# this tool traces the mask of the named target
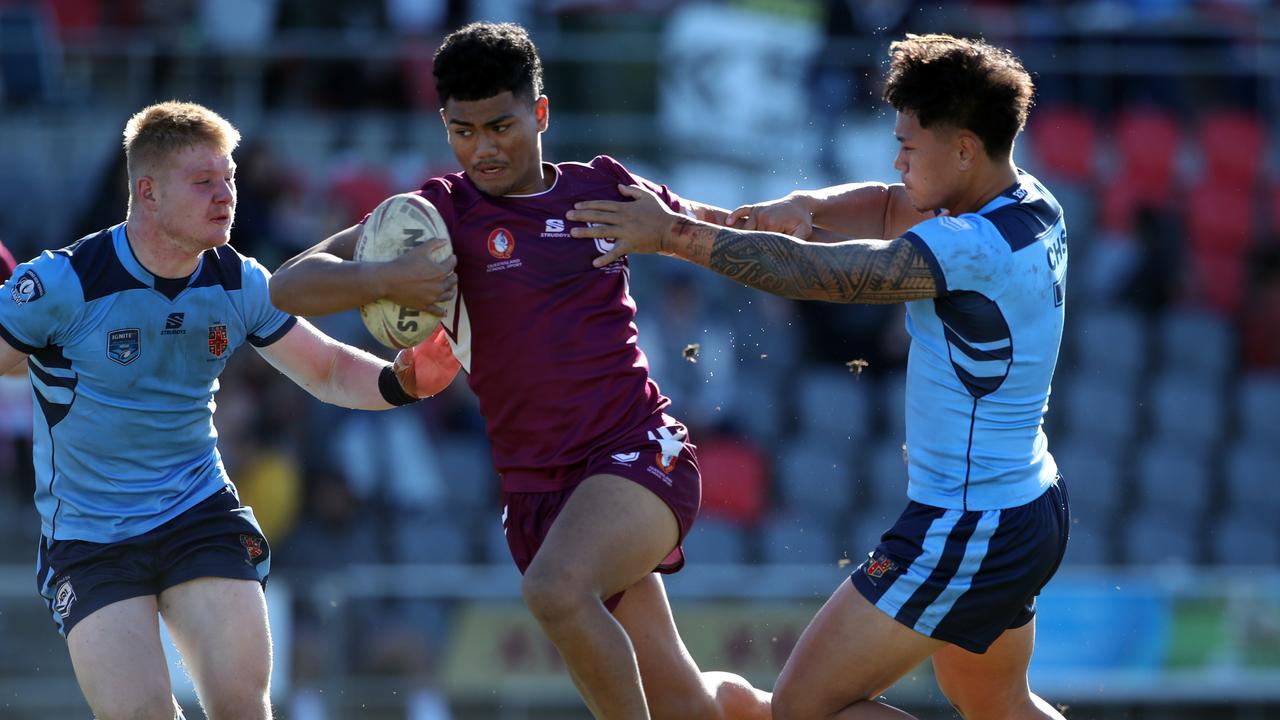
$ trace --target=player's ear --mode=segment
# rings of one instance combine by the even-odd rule
[[[957,154],[960,170],[971,170],[980,153],[984,151],[981,141],[974,133],[962,131],[957,134]]]
[[[547,96],[543,95],[535,99],[534,108],[534,112],[537,123],[537,128],[539,132],[545,131],[548,127],[549,121],[549,100]]]
[[[152,177],[144,175],[139,178],[135,184],[135,197],[139,198],[142,202],[155,202],[155,184]]]

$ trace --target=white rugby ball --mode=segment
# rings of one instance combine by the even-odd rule
[[[364,224],[354,252],[354,260],[364,262],[386,262],[395,260],[407,252],[435,238],[449,239],[448,229],[437,209],[426,199],[415,193],[393,195],[378,205]],[[369,331],[381,344],[398,349],[414,346],[426,339],[438,326],[440,319],[421,310],[402,306],[383,298],[360,307],[361,318]],[[453,254],[452,245],[447,243],[431,252],[431,260],[441,262]]]

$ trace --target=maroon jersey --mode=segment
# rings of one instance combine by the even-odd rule
[[[605,240],[572,238],[566,214],[577,201],[592,199],[627,200],[617,191],[617,184],[644,184],[676,211],[684,210],[681,200],[665,188],[638,179],[612,158],[600,156],[588,163],[544,164],[555,172],[551,188],[533,195],[486,196],[462,173],[430,179],[420,193],[437,207],[449,229],[457,260],[458,294],[444,321],[446,333],[479,401],[497,469],[505,492],[543,492],[559,490],[579,479],[569,468],[588,460],[588,456],[649,422],[670,404],[649,377],[647,360],[637,344],[636,307],[628,289],[627,259],[596,269],[591,262],[613,247]]]

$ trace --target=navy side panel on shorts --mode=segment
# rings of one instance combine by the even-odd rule
[[[1070,514],[1064,485],[1061,479],[1039,498],[1023,506],[999,510],[975,511],[948,510],[911,502],[898,521],[883,537],[880,545],[850,577],[855,586],[877,608],[916,631],[974,652],[984,652],[1005,630],[1026,624],[1034,614],[1034,598],[1056,571],[1065,550]]]

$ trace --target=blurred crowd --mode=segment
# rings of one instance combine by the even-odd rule
[[[1280,178],[1274,152],[1280,136],[1280,72],[1250,60],[1280,51],[1271,4],[1259,1],[1047,2],[1014,11],[1015,2],[932,2],[926,13],[908,2],[772,1],[709,4],[788,17],[816,28],[801,117],[819,150],[797,184],[813,186],[868,176],[892,180],[891,150],[860,164],[845,143],[850,126],[889,135],[876,87],[887,42],[907,31],[979,32],[1014,49],[1038,75],[1039,98],[1015,157],[1054,191],[1066,209],[1071,251],[1068,321],[1048,422],[1050,446],[1069,481],[1077,522],[1068,563],[1280,563],[1279,498],[1266,487],[1280,461]],[[102,87],[142,88],[156,97],[186,87],[224,99],[249,138],[237,153],[240,198],[232,244],[271,267],[359,218],[383,198],[455,168],[436,123],[429,59],[442,32],[471,19],[512,19],[530,25],[548,60],[548,95],[590,119],[593,88],[556,82],[587,75],[592,61],[555,42],[597,28],[658,34],[678,3],[650,1],[316,0],[0,0],[0,102],[7,127],[100,110],[92,120],[112,142],[132,107],[110,106]],[[864,554],[903,500],[902,379],[907,344],[901,309],[794,303],[743,289],[670,260],[642,258],[631,266],[641,339],[656,378],[698,445],[705,486],[703,517],[687,543],[692,574],[702,562],[827,563]],[[510,563],[500,527],[497,488],[475,402],[461,377],[438,398],[385,414],[345,411],[317,403],[247,351],[234,358],[224,375],[216,416],[224,462],[275,548],[275,570],[295,583],[297,626],[294,650],[300,684],[325,672],[333,642],[322,639],[325,609],[310,602],[306,584],[328,571],[360,563]],[[127,196],[122,154],[113,144],[56,195],[5,211],[0,234],[20,260],[122,220]],[[364,671],[424,676],[437,660],[448,619],[444,607],[427,601],[377,600],[352,606],[358,627],[341,657]],[[19,384],[0,383],[0,510],[7,516],[4,561],[27,563],[34,549],[29,395]],[[592,146],[590,138],[557,136],[554,116],[547,158],[572,161],[612,153],[652,180],[694,177],[662,143]],[[378,351],[353,313],[315,319],[332,336]],[[664,72],[651,67],[625,82],[657,97]],[[725,189],[672,183],[676,193],[717,202]],[[140,58],[128,79],[106,71],[106,62]],[[1107,67],[1122,52],[1144,64]],[[268,133],[273,114],[289,127]],[[43,220],[17,216],[37,207]]]

